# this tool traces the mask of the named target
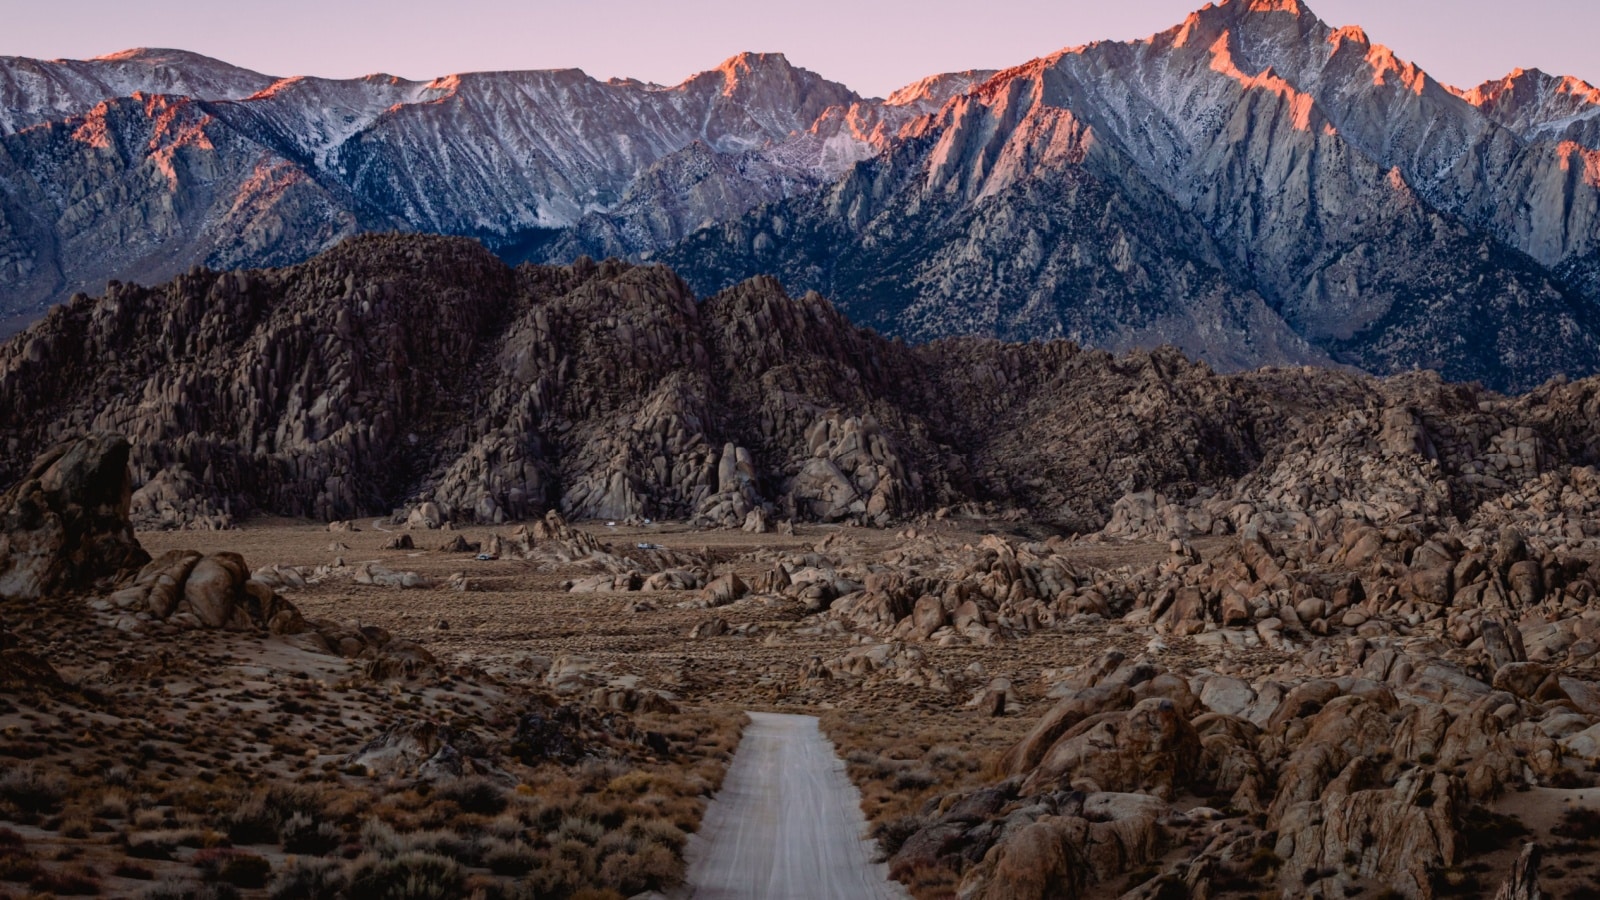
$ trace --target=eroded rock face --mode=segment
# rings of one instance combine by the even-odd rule
[[[1530,843],[1524,846],[1510,874],[1495,895],[1495,900],[1541,900],[1545,895],[1539,890],[1538,873],[1542,852],[1538,844]]]
[[[150,560],[135,538],[128,518],[130,499],[128,480],[129,443],[121,437],[98,434],[58,446],[37,458],[17,485],[0,498],[0,598],[31,599],[84,591],[107,584]]]
[[[1600,479],[1594,475],[1597,381],[1552,382],[1514,399],[1418,373],[1382,380],[1342,372],[1294,369],[1221,376],[1169,349],[1117,358],[1062,341],[1017,345],[966,339],[909,347],[855,327],[819,295],[790,296],[771,278],[755,278],[700,302],[669,269],[610,263],[510,270],[472,242],[440,238],[388,236],[356,239],[304,265],[265,272],[194,272],[158,289],[117,284],[104,298],[74,302],[0,349],[0,401],[18,413],[0,424],[0,475],[22,478],[21,460],[60,433],[113,428],[132,435],[133,515],[143,527],[224,527],[255,511],[343,521],[405,509],[415,528],[449,522],[506,523],[558,510],[574,518],[625,522],[667,518],[732,528],[794,518],[876,525],[934,510],[1015,511],[1066,530],[1122,538],[1192,539],[1234,534],[1340,543],[1333,561],[1353,570],[1372,561],[1393,530],[1449,519],[1488,529],[1515,522],[1528,536],[1578,542],[1599,535]],[[1235,579],[1156,611],[1163,628],[1185,637],[1215,621],[1238,625],[1261,598],[1233,591]],[[1478,575],[1459,548],[1440,545],[1407,564],[1406,600],[1433,609]],[[1551,585],[1526,565],[1478,589],[1488,603],[1538,604]],[[1286,586],[1251,569],[1249,582],[1271,592]]]
[[[1590,784],[1594,723],[1600,720],[1587,677],[1558,677],[1547,667],[1518,662],[1500,670],[1523,689],[1520,695],[1474,678],[1494,671],[1481,638],[1450,648],[1419,632],[1403,639],[1381,614],[1318,639],[1300,625],[1294,631],[1313,648],[1281,659],[1271,675],[1250,680],[1202,671],[1175,678],[1188,667],[1156,645],[1138,657],[1118,650],[1076,660],[1048,694],[1060,698],[997,763],[1002,782],[931,802],[890,863],[906,879],[914,870],[937,867],[961,876],[960,896],[1080,896],[1108,889],[1172,845],[1190,841],[1190,849],[1126,896],[1208,896],[1222,884],[1292,894],[1352,895],[1380,884],[1408,898],[1434,898],[1443,878],[1469,864],[1469,836],[1499,795],[1536,786]],[[1489,571],[1502,571],[1543,557],[1508,532],[1501,553],[1488,552]],[[1505,890],[1533,891],[1532,861],[1522,860]],[[1284,551],[1263,544],[1262,555],[1245,554],[1260,573]],[[1241,634],[1247,629],[1215,621],[1201,635]],[[1199,805],[1171,803],[1179,793],[1208,798]],[[1570,607],[1569,622],[1587,621],[1583,607]],[[1420,565],[1433,563],[1419,546],[1411,555]],[[1436,618],[1426,631],[1439,635],[1446,626]],[[1281,565],[1291,582],[1307,576]]]
[[[1372,761],[1360,759],[1351,762],[1316,800],[1300,802],[1278,819],[1279,837],[1274,851],[1286,861],[1284,875],[1287,881],[1304,880],[1307,872],[1338,871],[1351,859],[1358,860],[1353,876],[1380,878],[1408,897],[1431,896],[1435,874],[1457,862],[1460,838],[1458,832],[1464,793],[1460,781],[1449,775],[1418,770],[1401,775],[1392,787],[1386,786]]]
[[[1028,825],[989,853],[959,895],[964,900],[1005,900],[1009,898],[1024,900],[1073,899],[1081,896],[1087,880],[1087,874],[1077,848],[1083,845],[1082,820],[1062,820],[1045,818]]]
[[[266,631],[275,634],[296,634],[309,630],[297,609],[266,584],[253,579],[244,558],[234,552],[205,555],[192,551],[173,550],[150,562],[127,587],[111,595],[110,600],[119,609],[145,612],[157,619],[197,627],[243,631]]]
[[[1125,712],[1104,713],[1087,718],[1066,732],[1048,749],[1023,785],[1023,790],[1036,793],[1053,784],[1066,784],[1092,791],[1143,792],[1169,799],[1190,778],[1201,747],[1197,733],[1171,700],[1164,698],[1149,698]]]
[[[905,467],[896,455],[890,442],[872,419],[851,418],[843,420],[831,415],[818,420],[807,432],[806,441],[811,457],[790,481],[785,500],[796,513],[825,522],[848,520],[887,525],[896,511],[908,509]]]

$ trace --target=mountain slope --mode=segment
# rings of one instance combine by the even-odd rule
[[[1147,230],[1175,233],[1186,248],[1203,232],[1236,295],[1256,291],[1287,330],[1341,361],[1384,373],[1422,366],[1504,387],[1528,387],[1557,372],[1588,373],[1600,365],[1596,299],[1583,277],[1594,255],[1596,187],[1572,176],[1579,150],[1562,164],[1547,144],[1529,144],[1354,29],[1329,29],[1298,4],[1232,1],[1196,13],[1182,26],[1146,41],[1075,48],[1002,74],[910,129],[922,151],[886,196],[881,188],[838,227],[849,180],[827,190],[830,198],[756,210],[742,221],[713,227],[663,256],[703,291],[759,271],[781,270],[797,285],[826,290],[848,310],[898,334],[925,335],[929,321],[1016,335],[970,314],[998,296],[1016,300],[1071,280],[1072,265],[1053,260],[1033,269],[1022,284],[998,286],[963,260],[1029,260],[1030,238],[1002,230],[991,242],[931,233],[911,246],[886,242],[861,225],[877,213],[886,227],[931,216],[962,223],[981,221],[985,204],[996,204],[1012,219],[1061,217],[1067,206],[1055,198],[1024,199],[1064,179],[1093,178],[1114,186]],[[1058,293],[1057,323],[1098,316],[1103,324],[1076,333],[1094,343],[1115,347],[1149,340],[1106,284],[1079,284]],[[832,215],[832,237],[856,263],[826,272],[789,262],[808,257],[810,235]],[[1233,340],[1207,340],[1191,326],[1185,348],[1224,364],[1248,364]],[[876,279],[909,258],[919,269],[898,282],[914,296],[897,298]],[[1163,249],[1157,256],[1188,267],[1190,255]],[[1564,171],[1560,189],[1542,195],[1539,188]],[[1269,355],[1287,344],[1266,340]]]
[[[776,281],[758,277],[700,302],[669,268],[612,262],[510,269],[472,240],[392,235],[357,237],[296,267],[227,273],[196,270],[153,289],[122,284],[101,298],[78,297],[0,348],[0,463],[0,483],[16,478],[33,452],[77,431],[118,431],[132,439],[133,513],[144,526],[217,526],[255,512],[334,519],[381,514],[431,501],[454,521],[491,523],[536,517],[552,507],[579,518],[679,518],[735,526],[752,514],[875,524],[972,501],[1021,508],[1060,527],[1089,531],[1156,501],[1127,495],[1154,490],[1242,528],[1264,515],[1278,528],[1316,528],[1308,516],[1332,496],[1378,505],[1370,515],[1399,522],[1416,510],[1465,518],[1483,504],[1572,467],[1600,463],[1595,422],[1600,379],[1551,384],[1518,399],[1416,373],[1389,380],[1307,367],[1222,375],[1169,349],[1115,357],[1062,341],[1007,343],[967,337],[912,346],[855,326],[818,294],[790,297]]]
[[[477,237],[508,260],[562,263],[584,256],[668,260],[702,295],[766,272],[827,293],[858,318],[902,338],[977,333],[1020,339],[1066,336],[1111,349],[1174,343],[1225,368],[1334,361],[1385,373],[1425,366],[1508,390],[1600,367],[1600,92],[1583,81],[1526,70],[1466,91],[1444,86],[1355,27],[1330,27],[1297,0],[1225,0],[1146,40],[1074,47],[1009,70],[934,75],[881,100],[863,98],[774,54],[743,54],[674,86],[595,80],[576,70],[474,73],[430,80],[273,78],[176,51],[139,51],[87,62],[0,59],[0,86],[11,108],[0,134],[0,320],[114,279],[160,280],[200,262],[216,268],[290,263],[362,230],[419,230]]]
[[[296,261],[355,231],[395,224],[369,213],[336,186],[321,184],[291,160],[217,121],[203,102],[161,95],[141,95],[102,102],[81,116],[29,128],[0,141],[0,272],[8,312],[45,302],[61,293],[100,290],[108,278],[158,282],[202,259],[222,268],[243,264],[278,265]]]
[[[1061,337],[1115,350],[1171,343],[1232,370],[1277,362],[1326,363],[1328,359],[1294,335],[1251,289],[1229,278],[1207,233],[1147,187],[1139,200],[1124,185],[1073,161],[1084,153],[1069,119],[1039,126],[1060,129],[1055,150],[1064,161],[1050,172],[1003,187],[961,181],[972,172],[957,165],[939,172],[941,162],[984,156],[986,149],[915,140],[855,169],[846,179],[824,191],[768,207],[737,221],[696,234],[658,258],[684,272],[700,290],[712,290],[760,271],[829,295],[853,317],[880,330],[918,340],[978,333],[1014,340]],[[1159,223],[1138,200],[1166,211],[1170,217]]]
[[[0,59],[0,84],[12,108],[0,144],[0,314],[18,314],[111,279],[161,280],[200,262],[217,267],[278,264],[303,258],[357,231],[397,229],[472,234],[511,248],[529,232],[573,226],[588,213],[614,207],[644,171],[676,153],[706,152],[719,168],[758,149],[797,140],[762,170],[746,176],[736,169],[720,197],[667,212],[661,240],[671,240],[709,219],[734,215],[778,193],[760,193],[768,174],[809,189],[862,156],[866,140],[841,124],[827,141],[807,131],[825,114],[862,109],[863,101],[847,89],[790,64],[779,54],[743,54],[671,88],[631,81],[599,82],[575,70],[466,74],[417,83],[380,75],[346,81],[262,76],[175,51],[142,51],[84,63]]]

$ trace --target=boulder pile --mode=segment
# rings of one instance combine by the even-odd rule
[[[1082,667],[1031,731],[998,763],[1004,780],[965,795],[946,797],[894,853],[891,868],[904,873],[937,865],[962,873],[962,897],[1077,897],[1148,867],[1135,896],[1213,896],[1222,886],[1346,896],[1382,886],[1406,897],[1433,897],[1440,878],[1463,864],[1477,811],[1508,791],[1582,784],[1596,758],[1597,683],[1514,662],[1483,681],[1484,672],[1377,643],[1355,641],[1346,664],[1322,677],[1301,671],[1251,682],[1219,674],[1178,675],[1151,658],[1128,658],[1114,651]],[[1155,866],[1171,848],[1191,846],[1177,861]]]
[[[838,657],[815,659],[794,690],[851,683],[866,691],[897,685],[964,697],[993,714],[1013,714],[1019,704],[1010,678],[952,664],[946,649],[1015,642],[1039,633],[1100,634],[1127,648],[1086,654],[1064,646],[1028,695],[1047,698],[1032,730],[997,762],[999,780],[975,791],[938,798],[894,850],[891,867],[906,878],[935,866],[960,874],[962,897],[1092,897],[1140,872],[1125,897],[1210,896],[1236,889],[1339,897],[1386,889],[1406,897],[1437,897],[1446,878],[1462,894],[1495,804],[1514,792],[1600,787],[1600,609],[1600,566],[1589,538],[1554,530],[1536,537],[1505,521],[1532,522],[1509,504],[1493,517],[1379,525],[1358,505],[1349,519],[1324,515],[1311,533],[1292,525],[1272,538],[1254,517],[1241,519],[1237,535],[1174,539],[1140,564],[1103,568],[1074,560],[1120,546],[1113,527],[1086,540],[1033,542],[993,535],[968,545],[911,531],[901,544],[874,556],[834,545],[780,558],[763,588],[796,603],[820,608],[807,628],[844,630],[863,643]],[[1526,893],[1535,856],[1507,884]]]
[[[40,456],[29,469],[29,476],[0,499],[0,600],[85,599],[88,612],[105,615],[120,632],[139,633],[158,625],[182,630],[214,629],[290,637],[312,650],[365,660],[370,675],[384,678],[410,675],[436,663],[427,650],[372,626],[305,619],[294,605],[276,592],[275,586],[304,577],[296,570],[273,566],[255,575],[240,554],[172,550],[152,560],[136,539],[130,517],[129,442],[115,435],[95,434],[64,443]],[[53,679],[47,663],[10,646],[9,633],[0,628],[0,648],[7,677]]]

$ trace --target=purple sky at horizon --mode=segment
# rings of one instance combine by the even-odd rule
[[[1136,39],[1178,24],[1204,0],[869,0],[810,0],[805,4],[715,0],[450,0],[449,4],[419,0],[276,0],[266,7],[201,0],[54,0],[0,0],[0,55],[81,59],[142,45],[187,49],[270,74],[351,77],[380,71],[419,80],[461,71],[579,67],[595,77],[628,76],[672,85],[742,50],[783,51],[791,61],[866,94],[880,96],[926,75],[970,68],[1002,68],[1093,39]],[[1590,0],[1521,0],[1509,15],[1504,0],[1306,0],[1331,25],[1360,24],[1372,37],[1446,82],[1467,88],[1523,66],[1600,82],[1600,4]]]

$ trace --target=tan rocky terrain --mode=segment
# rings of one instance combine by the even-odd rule
[[[611,263],[511,270],[468,241],[369,236],[296,268],[187,277],[73,302],[0,348],[7,493],[0,500],[0,761],[0,892],[129,892],[169,879],[154,895],[385,896],[372,879],[437,877],[470,896],[633,894],[677,886],[687,843],[749,710],[817,713],[844,758],[891,873],[920,897],[1439,896],[1586,897],[1600,890],[1600,473],[1600,382],[1555,380],[1517,397],[1419,372],[1390,379],[1299,367],[1223,376],[1170,350],[1114,357],[1062,342],[1020,345],[966,339],[911,347],[854,327],[823,300],[758,278],[699,303],[668,269]]]
[[[580,882],[614,890],[669,886],[682,868],[671,860],[719,777],[742,709],[819,712],[847,761],[892,872],[920,897],[1489,896],[1511,875],[1525,841],[1543,850],[1530,873],[1549,897],[1599,890],[1594,823],[1600,812],[1600,613],[1593,609],[1595,545],[1581,525],[1597,484],[1577,470],[1482,507],[1465,525],[1434,512],[1378,526],[1387,497],[1350,498],[1312,514],[1313,530],[1247,524],[1238,534],[1198,535],[1193,526],[1206,507],[1128,497],[1103,532],[1041,539],[1036,523],[929,514],[888,529],[801,523],[764,534],[675,523],[570,526],[555,514],[525,525],[437,527],[415,515],[326,523],[257,519],[242,530],[139,532],[143,553],[115,571],[54,566],[75,597],[28,599],[8,581],[3,791],[8,871],[0,890],[132,892],[151,878],[171,897],[234,881],[246,896],[363,896],[354,885],[382,865],[440,865],[484,896],[510,895],[515,871],[557,896]],[[48,545],[53,522],[96,521],[125,488],[93,496],[77,486],[115,469],[121,442],[105,439],[43,461],[5,503],[46,512],[11,516],[0,569]],[[1340,449],[1325,442],[1299,470],[1319,471]],[[89,531],[101,546],[128,538],[115,527]],[[634,830],[664,837],[659,862]],[[318,894],[287,885],[346,879]]]
[[[269,571],[251,571],[236,549],[257,550],[249,540],[190,549],[151,544],[152,560],[128,526],[127,443],[111,438],[76,442],[45,456],[0,503],[7,530],[0,538],[0,888],[0,897],[102,896],[185,897],[621,897],[680,883],[684,848],[736,745],[741,717],[640,692],[617,691],[611,703],[545,680],[526,657],[492,675],[465,654],[439,654],[338,604],[300,609],[279,593]]]

